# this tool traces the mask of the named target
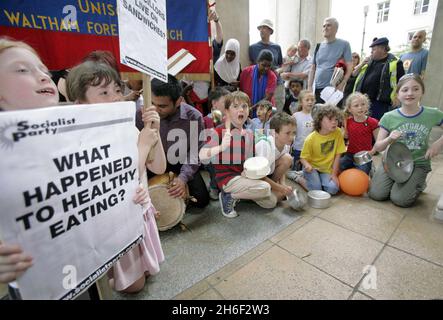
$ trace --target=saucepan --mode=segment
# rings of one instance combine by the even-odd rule
[[[372,157],[369,153],[368,151],[363,151],[356,153],[353,157],[355,166],[356,165],[360,165],[358,166],[364,165],[368,163],[372,162]]]
[[[322,209],[328,208],[330,206],[331,202],[331,195],[328,193],[324,191],[320,190],[312,190],[308,192],[308,201],[309,205],[313,208]]]
[[[297,189],[294,189],[292,193],[291,194],[287,196],[287,201],[289,205],[292,209],[297,210],[297,211],[303,209],[307,202],[307,198],[305,192]]]
[[[414,169],[414,161],[411,153],[407,146],[400,142],[395,142],[388,146],[383,154],[382,159],[384,169],[388,176],[393,180],[398,183],[403,183],[408,181]]]

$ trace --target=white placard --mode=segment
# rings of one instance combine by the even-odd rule
[[[166,0],[157,0],[153,1],[143,0],[117,0],[118,12],[119,38],[121,63],[163,81],[167,82],[167,36],[166,13]]]
[[[333,87],[330,86],[325,88],[321,91],[320,97],[324,100],[326,104],[331,104],[335,106],[343,99],[343,92],[340,91]]]
[[[0,113],[0,146],[2,153],[0,160],[0,233],[6,243],[21,245],[25,252],[33,256],[33,265],[17,280],[23,299],[72,299],[105,274],[126,249],[141,240],[143,221],[142,208],[131,201],[138,185],[138,159],[137,142],[138,132],[134,125],[134,113],[135,107],[133,102],[120,102],[111,104],[79,105]]]

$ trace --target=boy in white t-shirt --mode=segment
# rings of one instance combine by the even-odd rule
[[[286,172],[292,167],[292,158],[290,154],[290,146],[294,140],[296,128],[295,119],[284,112],[281,112],[274,115],[270,121],[270,129],[271,131],[269,135],[262,134],[256,138],[255,155],[266,157],[270,163],[271,173],[263,180],[270,184],[272,192],[277,196],[278,201],[286,200],[286,196],[292,194],[292,187],[285,185],[285,178]]]

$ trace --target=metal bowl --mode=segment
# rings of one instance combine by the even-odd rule
[[[328,208],[330,206],[331,202],[331,196],[329,193],[319,190],[312,190],[308,192],[308,201],[309,205],[313,208],[322,209]]]
[[[294,189],[292,193],[288,196],[287,197],[287,202],[291,208],[298,211],[299,210],[303,209],[307,202],[307,197],[305,192],[297,189]]]
[[[382,158],[384,168],[388,176],[393,180],[398,183],[403,183],[407,181],[410,177],[414,169],[414,164],[412,154],[405,144],[399,142],[395,142],[388,146],[383,155]]]
[[[354,154],[353,158],[354,160],[354,164],[359,166],[364,165],[368,163],[372,162],[372,157],[369,153],[368,151],[362,151],[355,154]]]

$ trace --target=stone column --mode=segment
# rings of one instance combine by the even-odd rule
[[[443,78],[441,72],[443,69],[443,60],[441,56],[443,49],[443,1],[439,1],[432,34],[432,41],[428,59],[425,77],[426,94],[423,100],[423,104],[429,106],[437,107],[443,110]]]
[[[249,45],[249,0],[224,0],[222,1],[217,1],[216,9],[218,14],[219,14],[222,25],[224,37],[224,43],[231,38],[236,38],[240,43],[240,62],[243,68],[249,65],[248,49]],[[222,54],[224,51],[223,47]]]

